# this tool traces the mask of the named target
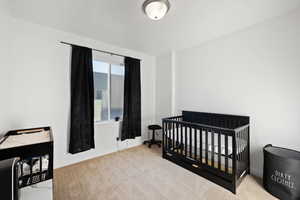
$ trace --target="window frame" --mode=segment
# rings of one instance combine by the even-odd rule
[[[111,60],[112,59],[105,59],[105,57],[102,58],[102,56],[98,56],[94,57],[93,55],[93,62],[95,61],[107,63],[109,67],[108,72],[107,84],[108,98],[107,97],[108,103],[108,107],[107,105],[108,111],[108,118],[107,120],[103,120],[97,121],[94,119],[94,124],[104,124],[108,123],[115,122],[115,119],[111,119],[111,71],[112,65],[118,65],[124,67],[124,61],[120,62]],[[123,116],[120,116],[119,122],[123,120]],[[123,111],[124,111],[124,107],[122,106]],[[93,72],[94,74],[94,70],[93,68]],[[126,74],[122,75],[125,76],[125,75]],[[110,58],[112,57],[111,55]],[[95,97],[94,98],[95,100]]]

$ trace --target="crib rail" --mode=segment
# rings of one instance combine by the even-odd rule
[[[170,156],[176,156],[176,158],[189,163],[196,168],[203,169],[235,184],[239,178],[243,176],[246,170],[249,170],[249,124],[233,129],[213,126],[204,124],[187,122],[188,121],[183,121],[183,116],[172,117],[163,119],[163,156],[167,155]]]
[[[194,123],[183,121],[181,120],[183,119],[182,116],[175,116],[177,117],[172,117],[163,119],[163,121],[171,123],[173,122],[174,123],[181,124],[192,127],[198,127],[202,126],[201,127],[210,129],[215,130],[222,130],[228,134],[230,134],[234,132],[235,130],[236,129],[232,129],[220,127],[209,125],[198,123]],[[170,128],[169,126],[168,128]],[[238,131],[238,128],[237,129]]]

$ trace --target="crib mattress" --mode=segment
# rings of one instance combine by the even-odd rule
[[[185,128],[182,128],[183,140],[182,142],[181,139],[181,128],[175,129],[174,130],[174,135],[173,133],[173,129],[167,130],[167,136],[171,139],[179,143],[180,144],[184,144],[189,146],[192,145],[192,149],[194,149],[195,141],[195,130],[197,133],[196,132],[197,141],[197,146],[199,149],[200,145],[200,130],[198,130],[192,129],[191,136],[189,131],[187,131],[187,136],[185,140]],[[207,132],[208,138],[207,137],[208,143],[207,148],[209,152],[213,152],[211,151],[214,150],[214,152],[218,154],[219,153],[218,142],[218,134],[216,133]],[[247,141],[243,139],[239,138],[238,138],[236,142],[237,144],[237,153],[240,153],[244,151],[247,146]],[[221,135],[221,154],[225,155],[226,152],[225,147],[225,135]],[[232,146],[232,137],[228,136],[228,155],[231,155],[233,151]],[[206,136],[205,131],[202,131],[202,151],[206,151],[206,147],[205,140],[206,142],[205,134]],[[214,134],[214,140],[212,140],[212,134]],[[178,138],[177,135],[177,131],[178,130]]]

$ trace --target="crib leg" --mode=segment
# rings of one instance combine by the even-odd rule
[[[231,191],[233,194],[236,194],[236,186],[234,184]]]
[[[152,135],[152,139],[147,141],[144,141],[143,145],[144,144],[148,144],[148,146],[150,149],[152,145],[158,145],[158,147],[161,147],[161,143],[163,142],[156,140],[155,139],[155,130],[153,130]]]
[[[162,153],[162,158],[165,159],[166,159],[166,153],[164,149]]]

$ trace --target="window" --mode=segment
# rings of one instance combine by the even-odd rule
[[[103,58],[95,58],[95,56],[93,60],[94,82],[94,114],[94,120],[97,122],[111,120],[113,120],[117,117],[121,118],[123,114],[124,85],[124,64],[117,64],[117,62],[111,62],[110,60]]]
[[[108,89],[109,71],[110,65],[107,63],[99,61],[93,61],[94,81],[94,120],[97,121],[101,121],[108,120],[109,118],[109,110],[108,106],[109,98],[108,94],[109,88]]]
[[[115,119],[117,117],[122,117],[123,113],[123,109],[124,91],[124,67],[125,66],[112,64],[111,67],[111,88],[110,92],[111,96],[111,99],[110,104],[111,102],[110,111],[111,109],[110,115],[111,119]]]

